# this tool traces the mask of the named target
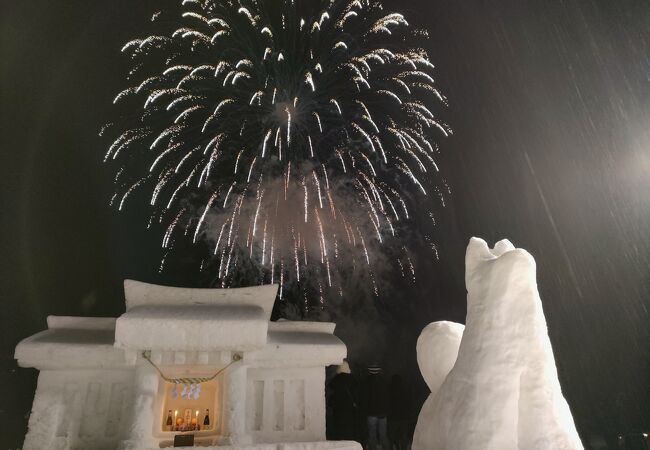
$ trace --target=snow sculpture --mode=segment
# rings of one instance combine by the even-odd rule
[[[464,332],[461,325],[442,322],[432,323],[424,329],[417,346],[420,369],[432,391],[420,414],[414,438],[413,450],[576,450],[582,448],[568,405],[562,395],[541,303],[536,284],[536,268],[534,259],[526,250],[516,248],[507,240],[499,241],[492,250],[482,239],[471,238],[466,253],[467,318]]]
[[[48,317],[48,329],[21,341],[16,348],[15,356],[20,366],[38,368],[40,373],[24,445],[25,450],[58,449],[98,449],[147,450],[171,447],[177,438],[194,438],[195,447],[258,450],[362,450],[356,442],[330,442],[325,440],[325,366],[343,362],[347,352],[345,345],[335,336],[333,323],[269,321],[278,285],[231,289],[191,289],[160,286],[125,280],[126,312],[118,318]]]

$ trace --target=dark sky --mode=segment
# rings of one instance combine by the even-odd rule
[[[419,285],[401,289],[361,327],[365,337],[351,334],[349,321],[340,325],[353,353],[360,358],[376,338],[405,359],[390,358],[393,366],[414,374],[414,340],[426,322],[443,319],[463,321],[465,308],[463,277],[464,248],[470,236],[477,235],[491,242],[504,237],[529,250],[538,261],[538,281],[563,388],[582,436],[650,429],[650,49],[650,2],[626,0],[488,1],[474,0],[390,0],[385,6],[405,12],[407,19],[430,30],[430,55],[437,67],[438,82],[451,102],[446,119],[456,134],[443,143],[442,169],[453,192],[440,216],[436,237],[440,244],[440,261],[420,261]],[[157,274],[159,237],[108,210],[109,186],[101,161],[105,143],[96,136],[100,125],[110,117],[112,97],[122,86],[127,63],[118,52],[124,42],[138,35],[140,26],[156,8],[155,0],[113,0],[109,2],[21,0],[0,2],[0,142],[2,242],[1,368],[0,449],[20,445],[35,384],[35,371],[15,368],[12,349],[19,340],[45,327],[46,315],[119,315],[123,309],[120,281],[127,276],[155,282],[193,284],[188,274]]]

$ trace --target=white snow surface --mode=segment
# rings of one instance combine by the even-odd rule
[[[124,287],[127,312],[117,319],[115,338],[116,346],[128,348],[159,350],[179,350],[188,349],[204,351],[237,350],[253,350],[263,348],[267,341],[267,332],[273,305],[278,288],[277,284],[231,289],[208,289],[184,288],[154,285],[133,280],[124,280]]]
[[[133,280],[124,280],[124,287],[127,311],[135,306],[152,305],[197,305],[204,304],[233,305],[237,306],[244,305],[258,306],[264,309],[266,316],[270,318],[271,313],[279,285],[275,284],[238,288],[223,289],[215,288],[186,288],[156,285]]]
[[[421,409],[413,438],[413,448],[428,449],[428,445],[434,438],[435,429],[429,426],[435,417],[435,399],[438,392],[445,379],[455,364],[464,329],[464,325],[448,321],[432,322],[424,328],[417,341],[417,360],[422,374],[431,392]]]
[[[359,443],[352,441],[322,441],[320,442],[294,442],[284,443],[262,444],[256,444],[240,446],[225,446],[199,447],[204,450],[363,450]],[[156,449],[147,449],[150,450],[158,450]]]
[[[114,333],[115,319],[99,320],[93,322],[93,318],[82,318],[48,316],[47,321],[50,328],[25,339],[18,344],[15,351],[15,357],[20,367],[35,367],[41,370],[56,369],[125,368],[128,364],[123,351],[114,347]],[[93,323],[98,326],[92,328]]]
[[[229,305],[199,304],[190,307],[181,305],[146,305],[134,306],[116,320],[115,345],[126,348],[160,350],[183,350],[190,349],[204,351],[233,350],[251,350],[263,347],[267,340],[268,319],[261,307],[248,305]]]
[[[464,325],[453,322],[445,321],[441,321],[432,323],[425,327],[421,333],[417,343],[417,359],[424,378],[432,394],[435,395],[454,365],[458,356],[458,352],[464,329]],[[435,358],[428,357],[436,354]]]
[[[562,394],[536,282],[536,267],[534,258],[525,250],[516,248],[507,240],[499,241],[492,250],[482,239],[471,238],[466,253],[467,318],[464,332],[461,325],[454,326],[447,322],[431,324],[425,328],[418,342],[418,361],[424,377],[433,392],[420,413],[413,445],[413,450],[577,450],[583,448],[577,433],[570,410]]]

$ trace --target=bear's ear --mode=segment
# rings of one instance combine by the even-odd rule
[[[483,239],[475,237],[471,237],[467,247],[465,259],[465,269],[466,267],[465,280],[466,288],[470,286],[470,281],[473,277],[476,269],[485,260],[493,259],[493,256],[487,244]]]
[[[466,288],[469,288],[470,281],[474,276],[477,269],[483,262],[495,259],[500,257],[506,253],[511,251],[516,250],[514,246],[509,240],[505,239],[498,241],[495,245],[493,249],[489,248],[487,243],[482,239],[476,237],[472,237],[469,242],[466,252],[465,265],[466,263],[466,274],[465,276]]]
[[[491,252],[495,257],[499,257],[505,253],[509,251],[515,250],[515,248],[513,244],[507,239],[503,239],[499,241],[495,244],[495,245]]]
[[[471,237],[468,244],[466,252],[466,261],[473,260],[471,261],[478,260],[490,259],[492,255],[489,248],[487,244],[483,239],[476,237]]]

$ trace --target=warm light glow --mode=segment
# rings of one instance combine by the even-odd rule
[[[193,431],[203,433],[213,433],[219,429],[219,422],[211,419],[209,425],[203,425],[203,418],[202,411],[210,410],[218,411],[220,387],[218,380],[211,380],[200,384],[203,386],[201,398],[197,398],[190,396],[183,397],[180,393],[175,397],[170,395],[173,389],[179,385],[169,382],[165,383],[165,388],[161,395],[164,399],[162,407],[163,412],[173,411],[173,425],[170,427],[163,418],[160,431],[165,432],[178,432]],[[187,375],[199,377],[203,374],[196,374],[191,373]]]

